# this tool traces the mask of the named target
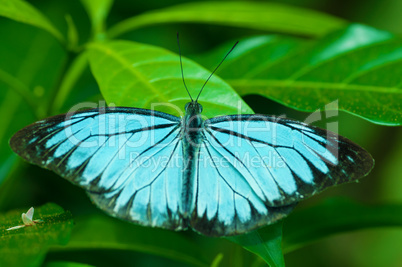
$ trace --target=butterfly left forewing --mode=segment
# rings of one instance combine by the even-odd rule
[[[78,112],[72,115],[60,115],[37,122],[21,130],[14,135],[10,142],[12,149],[29,162],[54,171],[66,179],[86,189],[95,203],[102,209],[114,216],[144,225],[161,227],[176,230],[183,229],[187,227],[179,211],[181,191],[182,167],[182,162],[174,162],[182,159],[180,143],[180,118],[164,113],[141,109],[127,108],[103,108]]]

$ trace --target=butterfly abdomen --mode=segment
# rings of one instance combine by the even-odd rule
[[[182,200],[180,210],[183,217],[187,218],[190,216],[194,206],[196,193],[194,192],[195,188],[194,182],[196,179],[195,175],[198,161],[198,155],[203,138],[203,120],[200,115],[201,105],[195,102],[191,102],[189,106],[186,110],[186,114],[183,118],[182,124],[183,126],[181,135],[181,139],[183,146],[183,154],[184,164],[182,189],[183,187]]]

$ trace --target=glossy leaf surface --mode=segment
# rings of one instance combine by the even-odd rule
[[[153,109],[166,112],[178,116],[183,116],[184,106],[190,99],[184,87],[180,70],[179,56],[164,49],[144,44],[124,41],[112,41],[114,42],[92,44],[89,49],[89,58],[91,69],[99,85],[101,92],[109,105],[133,107]],[[204,108],[203,115],[208,117],[225,114],[252,113],[252,111],[230,86],[215,75],[209,81],[199,99]],[[210,73],[199,65],[189,60],[183,58],[183,66],[185,70],[185,79],[191,95],[195,99]]]
[[[218,73],[242,95],[259,94],[301,111],[313,112],[334,101],[338,101],[338,108],[378,124],[391,125],[402,125],[402,84],[400,80],[402,73],[402,41],[389,33],[360,25],[352,25],[347,28],[329,35],[315,42],[277,36],[265,36],[255,37],[242,41]],[[201,62],[208,66],[217,52],[209,57],[200,58]],[[229,44],[217,51],[226,50]]]

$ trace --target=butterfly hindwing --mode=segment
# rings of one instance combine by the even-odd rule
[[[182,149],[180,140],[174,140],[172,144],[167,145],[163,148],[146,155],[141,155],[136,159],[143,166],[131,167],[128,175],[123,179],[120,177],[117,185],[109,192],[89,192],[90,198],[103,210],[109,214],[119,218],[147,226],[178,230],[182,230],[187,228],[187,223],[180,212],[182,185]]]
[[[212,145],[210,140],[207,136],[200,148],[196,174],[194,186],[195,186],[196,196],[191,223],[192,228],[201,233],[210,236],[224,236],[245,233],[260,226],[270,224],[282,218],[291,212],[296,204],[280,207],[269,207],[264,202],[257,194],[248,178],[241,175],[238,166],[234,165],[232,160],[224,158],[219,150]]]
[[[180,118],[164,113],[141,109],[127,108],[104,108],[78,112],[71,116],[61,115],[37,122],[23,129],[13,136],[10,142],[12,149],[28,161],[51,170],[87,190],[90,196],[97,205],[114,216],[144,225],[161,227],[178,230],[184,228],[179,210],[181,191],[182,165],[179,161],[183,158],[180,139]]]

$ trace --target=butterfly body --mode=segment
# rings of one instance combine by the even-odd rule
[[[183,188],[187,189],[183,190],[182,199],[181,212],[185,218],[189,218],[194,205],[194,193],[192,189],[194,187],[195,173],[199,150],[202,143],[203,121],[201,117],[202,107],[199,103],[193,101],[186,104],[185,109],[185,115],[182,120],[183,128],[181,134],[181,141],[183,145],[183,157],[184,161],[183,172]]]

